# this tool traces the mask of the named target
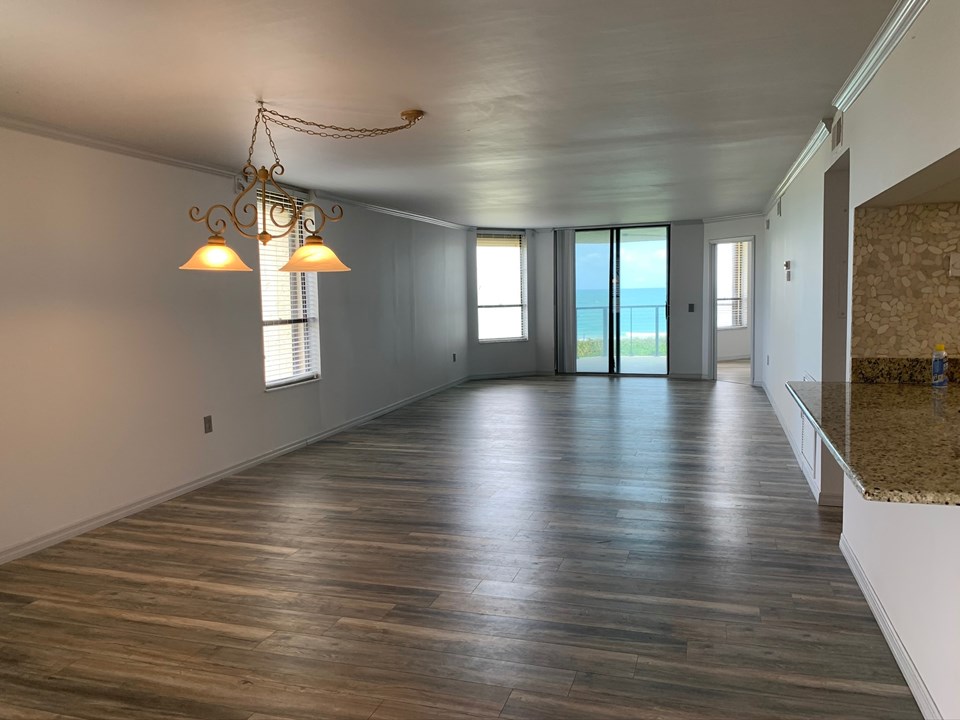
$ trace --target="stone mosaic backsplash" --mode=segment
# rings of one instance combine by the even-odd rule
[[[857,208],[854,226],[851,357],[855,359],[889,360],[904,359],[923,366],[924,382],[929,382],[930,358],[935,343],[943,342],[955,365],[960,361],[960,278],[948,278],[949,255],[960,250],[960,203],[919,205],[903,205],[892,208]]]

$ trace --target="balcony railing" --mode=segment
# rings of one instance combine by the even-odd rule
[[[666,304],[656,305],[621,305],[620,310],[620,355],[626,357],[637,356],[660,357],[666,354]],[[576,308],[577,326],[577,357],[607,357],[609,352],[609,319],[610,308],[606,306],[582,306]]]

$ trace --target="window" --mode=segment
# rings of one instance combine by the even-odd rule
[[[294,273],[280,272],[279,268],[286,263],[290,256],[304,241],[303,219],[287,237],[274,239],[266,245],[259,243],[260,274],[265,382],[267,389],[274,388],[319,377],[319,336],[317,274],[313,273]],[[266,217],[259,218],[260,228],[274,235],[282,231],[281,226],[290,222],[295,209],[289,198],[268,192]],[[294,196],[293,200],[300,208],[304,203],[302,198]],[[272,213],[271,204],[278,206]]]
[[[747,310],[748,306],[748,256],[750,244],[746,242],[735,242],[717,244],[717,302],[716,311],[718,328],[739,328],[748,326]]]
[[[478,232],[476,252],[477,265],[478,339],[483,342],[518,340],[527,340],[526,319],[526,251],[524,235],[490,232]]]

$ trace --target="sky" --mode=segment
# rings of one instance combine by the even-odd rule
[[[621,231],[620,269],[621,289],[636,288],[665,288],[667,284],[667,243],[664,228],[642,228],[646,236],[629,238],[630,229]],[[578,290],[604,290],[608,288],[609,274],[609,231],[577,232],[576,257],[576,286]],[[656,230],[660,237],[650,237],[652,230]]]

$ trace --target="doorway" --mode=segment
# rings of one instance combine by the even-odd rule
[[[638,227],[611,228],[576,231],[574,245],[575,273],[576,373],[649,375],[667,375],[669,366],[668,339],[669,226],[643,226]]]
[[[751,236],[712,241],[710,246],[711,288],[713,327],[712,359],[713,377],[718,381],[752,385],[753,381],[753,237]]]

